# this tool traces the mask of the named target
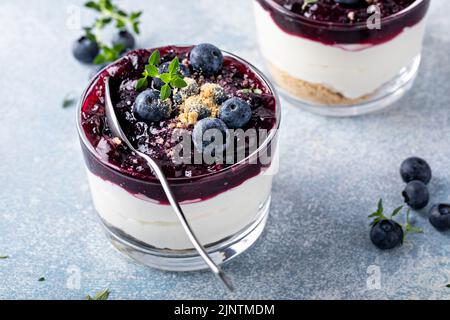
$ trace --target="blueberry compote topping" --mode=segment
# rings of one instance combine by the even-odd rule
[[[180,192],[179,201],[205,198],[224,191],[224,185],[228,188],[239,184],[260,172],[262,165],[243,165],[241,169],[237,167],[225,175],[221,171],[232,164],[173,164],[173,147],[179,142],[171,140],[174,130],[181,128],[192,132],[195,124],[202,117],[211,117],[214,112],[214,108],[206,110],[183,110],[196,107],[201,108],[201,94],[207,93],[211,95],[211,104],[218,107],[228,99],[236,97],[246,102],[251,108],[251,119],[241,128],[245,130],[250,128],[271,130],[276,124],[276,101],[271,91],[254,72],[245,65],[230,56],[224,57],[223,66],[216,74],[207,76],[195,70],[190,63],[189,56],[192,47],[169,47],[159,48],[161,56],[161,64],[171,61],[176,55],[184,68],[188,69],[190,77],[185,79],[189,87],[178,90],[170,97],[170,113],[167,118],[152,122],[139,119],[133,109],[137,96],[141,93],[135,89],[137,81],[141,76],[152,50],[135,50],[103,71],[91,84],[82,107],[81,124],[88,139],[103,162],[107,162],[120,172],[143,181],[156,181],[149,167],[137,156],[132,154],[119,140],[111,134],[106,122],[104,106],[104,78],[110,77],[112,99],[117,116],[126,135],[136,148],[149,155],[158,162],[169,179],[182,178],[184,182],[190,179],[216,176],[211,174],[218,173],[223,176],[221,181],[210,178],[210,184],[204,186],[205,190],[192,191],[193,187]],[[124,183],[108,173],[104,165],[97,164],[93,157],[85,154],[90,158],[87,162],[90,170],[108,180],[124,185]],[[142,186],[128,186],[131,192],[142,193],[164,202],[165,198],[161,190],[155,191],[142,190]],[[196,104],[196,96],[190,98],[188,102],[181,104],[181,100],[187,101],[186,95],[198,94],[199,104]]]
[[[316,2],[305,5],[305,0],[274,0],[288,10],[292,12],[317,21],[341,23],[349,23],[366,22],[370,15],[367,11],[367,8],[372,5],[376,5],[379,7],[381,18],[387,17],[397,13],[410,6],[415,0],[344,0],[319,0]]]
[[[430,0],[319,0],[305,3],[305,0],[257,0],[271,15],[275,23],[287,33],[327,44],[370,44],[374,45],[386,42],[398,35],[406,27],[410,27],[420,22],[425,15],[429,6]],[[366,10],[372,5],[377,6],[380,12],[381,24],[381,29],[367,29],[366,23],[374,15]],[[400,14],[395,19],[389,20],[384,19],[397,14]]]

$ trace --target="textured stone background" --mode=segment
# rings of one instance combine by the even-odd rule
[[[281,171],[275,180],[270,220],[266,232],[253,248],[225,267],[239,288],[234,296],[228,296],[208,272],[180,274],[157,271],[137,265],[119,255],[107,242],[97,221],[92,206],[75,128],[75,108],[61,109],[61,102],[68,92],[80,93],[87,82],[89,69],[78,64],[71,56],[70,47],[78,32],[67,27],[67,12],[76,1],[1,0],[0,5],[0,138],[0,255],[10,255],[9,259],[0,261],[0,299],[33,298],[55,299],[59,298],[78,299],[105,287],[111,288],[113,299],[219,298],[354,299],[450,298],[450,290],[444,287],[450,280],[450,235],[437,233],[426,221],[426,212],[416,214],[416,225],[424,228],[425,234],[411,237],[401,248],[388,252],[380,252],[370,244],[367,214],[375,208],[378,197],[383,197],[389,209],[402,203],[400,192],[404,186],[397,171],[401,161],[411,155],[420,155],[428,160],[435,172],[431,185],[432,201],[450,201],[450,78],[450,24],[447,14],[450,4],[443,0],[434,0],[429,17],[420,74],[412,92],[395,105],[383,112],[353,119],[324,118],[306,113],[284,103],[281,142]],[[149,1],[120,1],[123,8],[144,9],[142,32],[138,45],[148,47],[171,43],[212,42],[260,65],[261,60],[256,46],[251,0]],[[366,284],[369,266],[380,266],[381,290],[369,290]],[[89,16],[83,9],[83,22],[87,23]],[[73,283],[79,271],[80,287]],[[47,277],[45,282],[36,281],[41,276]]]

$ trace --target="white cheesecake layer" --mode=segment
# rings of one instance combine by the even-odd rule
[[[142,195],[134,195],[117,185],[98,177],[87,170],[93,201],[95,208],[104,221],[134,238],[154,247],[162,249],[186,249],[193,248],[170,205],[162,205]],[[181,203],[182,208],[196,234],[204,245],[213,243],[235,234],[253,222],[257,215],[260,208],[270,195],[272,182],[272,175],[261,173],[238,186],[206,200],[194,202]]]
[[[373,93],[384,84],[391,80],[405,67],[409,66],[415,57],[420,55],[425,25],[425,19],[410,28],[406,28],[394,38],[384,43],[376,45],[328,45],[286,33],[274,22],[270,15],[258,2],[253,0],[260,47],[263,55],[271,64],[295,78],[315,84],[323,85],[336,92],[340,93],[347,98],[356,99]]]

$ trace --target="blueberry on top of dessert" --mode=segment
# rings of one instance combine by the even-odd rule
[[[135,50],[109,66],[94,80],[87,92],[81,111],[81,124],[87,138],[103,161],[108,163],[126,175],[145,180],[152,180],[154,176],[144,161],[127,150],[120,140],[112,135],[106,122],[104,107],[104,78],[110,77],[111,95],[117,116],[124,132],[135,147],[157,161],[169,179],[201,176],[219,172],[232,164],[178,164],[173,161],[174,147],[180,142],[173,139],[174,130],[183,129],[192,133],[192,153],[201,151],[205,145],[196,142],[198,133],[213,127],[224,131],[234,128],[271,130],[276,124],[276,101],[272,91],[260,77],[243,62],[223,53],[214,46],[207,43],[192,47],[182,47],[170,46],[152,50]]]

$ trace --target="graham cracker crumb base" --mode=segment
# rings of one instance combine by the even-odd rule
[[[354,99],[347,98],[340,93],[333,90],[321,84],[317,84],[309,82],[293,77],[279,68],[268,62],[269,71],[277,84],[288,93],[303,100],[328,105],[354,105],[369,100],[373,94],[366,95],[362,97]]]

